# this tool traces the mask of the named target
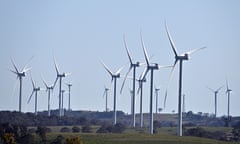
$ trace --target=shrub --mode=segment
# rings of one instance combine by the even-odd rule
[[[61,128],[60,132],[71,132],[70,128],[64,127],[62,128]]]
[[[64,144],[64,137],[62,135],[58,135],[53,141],[51,144]]]
[[[75,133],[79,133],[80,132],[80,128],[76,126],[72,127],[72,132]]]
[[[85,133],[91,133],[92,131],[92,127],[91,129],[90,125],[86,125],[82,127],[82,132]]]
[[[66,140],[66,144],[82,144],[82,142],[80,138],[81,137],[70,137],[72,138],[67,138]]]

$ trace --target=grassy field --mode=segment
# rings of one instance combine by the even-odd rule
[[[186,136],[180,137],[176,136],[176,127],[167,127],[158,129],[158,134],[150,135],[148,133],[148,128],[140,129],[141,128],[132,129],[128,129],[123,132],[125,133],[119,134],[98,134],[94,132],[100,127],[98,126],[92,126],[93,133],[63,133],[59,132],[60,130],[63,126],[52,126],[54,127],[49,127],[52,131],[51,133],[47,133],[47,138],[49,142],[52,142],[56,137],[61,135],[64,139],[71,137],[80,137],[83,143],[84,144],[124,144],[122,143],[129,144],[160,144],[158,143],[165,144],[218,144],[230,144],[231,142],[218,141],[216,140],[203,138]],[[228,132],[232,129],[226,128],[221,128],[223,127],[218,128],[214,127],[204,127],[204,129],[206,129],[210,131],[223,131]],[[40,139],[37,135],[34,135],[35,142],[38,143]],[[73,127],[71,126],[65,126],[71,129]],[[235,144],[240,144],[240,142],[238,143]]]
[[[100,134],[91,133],[93,134],[67,133],[62,133],[60,134],[65,138],[69,137],[80,136],[82,140],[83,144],[124,144],[122,143],[129,144],[160,144],[158,143],[165,144],[229,144],[232,142],[226,142],[209,139],[194,137],[185,137],[187,136],[179,137],[171,135],[159,134],[155,135],[141,134]],[[48,135],[48,139],[51,139],[55,137],[61,133],[52,133]]]

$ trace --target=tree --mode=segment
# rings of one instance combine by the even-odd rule
[[[38,126],[36,132],[37,136],[38,134],[39,136],[40,137],[42,142],[45,143],[46,143],[46,139],[47,141],[46,136],[47,128],[45,127]]]
[[[72,127],[72,132],[75,133],[79,133],[80,132],[80,128],[76,126]]]
[[[82,127],[82,132],[85,133],[91,133],[92,131],[92,129],[90,125],[86,125]]]
[[[62,127],[64,128],[61,128],[60,132],[65,132],[63,133],[67,132],[65,133],[71,132],[71,129],[67,127]]]

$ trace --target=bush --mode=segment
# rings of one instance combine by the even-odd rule
[[[55,140],[50,144],[64,144],[64,137],[62,135],[59,135],[55,138],[57,139],[53,139]]]
[[[81,137],[70,137],[72,138],[67,138],[66,140],[66,144],[82,144],[82,142],[80,138]]]
[[[82,132],[85,133],[91,133],[92,131],[92,129],[90,125],[86,125],[82,127]]]
[[[71,129],[66,127],[62,127],[64,128],[61,128],[60,132],[65,132],[68,133],[66,132],[71,132]]]
[[[80,128],[75,126],[73,127],[72,128],[72,132],[75,133],[79,133],[80,132]]]
[[[107,125],[105,124],[100,127],[96,132],[97,133],[122,133],[126,128],[126,126],[120,123],[117,123],[117,124],[113,126],[114,125]]]

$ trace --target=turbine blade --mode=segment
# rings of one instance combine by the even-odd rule
[[[57,77],[54,83],[53,88],[54,88],[58,80],[58,77]]]
[[[29,68],[25,68],[24,67],[23,72],[29,72],[27,71],[31,70],[30,66]]]
[[[65,73],[65,76],[67,76],[71,75],[71,73]]]
[[[178,53],[174,43],[168,30],[168,27],[166,21],[165,22],[165,27],[168,37],[169,40],[173,51],[176,57],[177,55],[178,57]]]
[[[28,105],[34,93],[34,90],[33,90],[27,102]]]
[[[125,36],[124,34],[124,43],[127,53],[131,66],[133,64],[132,59],[129,52],[126,41]]]
[[[225,86],[223,85],[216,90],[217,91],[219,91]]]
[[[27,62],[24,67],[23,66],[22,72],[26,72],[30,70],[32,68],[27,68],[27,66],[33,58],[35,56],[32,56]]]
[[[123,65],[121,68],[119,68],[115,74],[120,74],[120,73],[124,67]]]
[[[18,73],[10,69],[9,71],[17,75],[18,75]]]
[[[140,79],[142,80],[145,79],[146,76],[149,70],[147,67],[146,67],[141,75]]]
[[[213,88],[207,87],[206,88],[213,92],[215,92],[215,90],[211,89]]]
[[[123,82],[120,90],[120,95],[122,92],[123,88],[125,84],[125,82],[130,71],[131,71],[132,67],[131,65],[127,73],[126,74]]]
[[[19,72],[12,58],[11,57],[11,61],[14,67],[16,72],[19,73]]]
[[[35,88],[35,83],[33,79],[32,78],[31,73],[30,75],[33,88]]]
[[[46,88],[48,89],[48,86],[46,82],[42,76],[41,77]]]
[[[101,61],[102,64],[106,71],[112,76],[113,76],[113,74],[109,68]]]
[[[59,70],[58,66],[56,62],[55,55],[54,57],[54,63],[57,74],[59,74]]]
[[[144,53],[145,59],[148,66],[150,65],[150,61],[146,50],[145,47],[144,42],[142,36],[142,34],[140,32],[141,36],[141,40],[142,46]]]
[[[207,47],[200,47],[202,48],[197,48],[189,51],[187,52],[186,53],[186,54],[190,55],[198,51],[206,48]]]
[[[103,98],[104,98],[106,93],[106,89],[105,89],[103,94]]]
[[[164,66],[158,65],[158,69],[165,68],[170,68],[174,66]]]
[[[168,90],[170,86],[171,81],[173,76],[173,72],[175,67],[178,60],[176,59],[172,68],[170,74],[168,81],[167,89],[166,90],[164,100],[164,109],[166,107],[166,103],[168,92]]]

